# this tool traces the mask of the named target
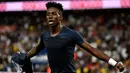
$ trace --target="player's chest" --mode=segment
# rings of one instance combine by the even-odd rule
[[[44,43],[46,48],[64,48],[72,42],[70,37],[66,35],[62,35],[54,37],[44,38]]]

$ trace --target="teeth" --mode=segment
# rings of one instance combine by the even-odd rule
[[[49,24],[53,24],[53,22],[49,22]]]

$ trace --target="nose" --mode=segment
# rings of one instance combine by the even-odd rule
[[[49,18],[47,19],[53,19],[53,16],[51,15],[47,17]]]

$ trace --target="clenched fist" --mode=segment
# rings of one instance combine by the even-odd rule
[[[118,62],[115,66],[115,68],[119,70],[121,72],[123,72],[125,68],[125,67],[122,62]]]

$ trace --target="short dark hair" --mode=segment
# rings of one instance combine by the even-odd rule
[[[63,8],[62,4],[55,2],[48,2],[46,5],[47,9],[51,7],[54,7],[58,9],[62,12],[63,12]]]

